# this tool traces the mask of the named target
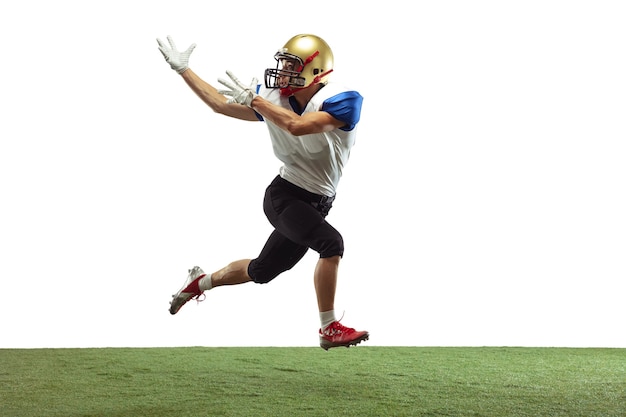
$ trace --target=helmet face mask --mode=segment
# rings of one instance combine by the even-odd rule
[[[281,88],[281,94],[288,96],[304,88],[320,83],[326,83],[328,75],[333,69],[334,60],[331,49],[324,40],[315,35],[303,34],[292,37],[275,55],[276,67],[265,69],[265,84],[267,88]]]
[[[286,53],[281,50],[274,57],[277,62],[276,68],[268,68],[265,72],[265,80],[267,88],[285,88],[290,87],[301,88],[305,86],[305,78],[300,76],[300,72],[299,69],[303,67],[303,60],[294,55]]]

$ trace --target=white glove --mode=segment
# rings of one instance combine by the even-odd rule
[[[239,81],[228,69],[225,73],[229,76],[233,83],[222,79],[218,79],[218,82],[227,87],[229,90],[219,90],[219,93],[230,97],[231,98],[227,101],[229,104],[236,103],[251,107],[252,100],[257,96],[256,92],[258,81],[255,77],[248,87]]]
[[[182,52],[178,51],[174,42],[170,35],[166,36],[170,46],[171,47],[166,46],[161,40],[157,38],[157,41],[159,45],[159,49],[163,55],[165,59],[170,65],[172,69],[181,74],[188,69],[189,58],[196,45],[195,43],[190,46],[186,51]]]

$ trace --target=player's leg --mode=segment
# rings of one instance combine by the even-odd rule
[[[309,248],[296,244],[283,236],[278,232],[274,231],[268,239],[258,258],[252,260],[248,259],[237,260],[211,274],[206,275],[201,268],[196,266],[190,271],[187,279],[179,291],[173,295],[170,305],[170,314],[176,314],[185,303],[192,299],[197,299],[206,291],[218,286],[242,284],[253,281],[257,283],[267,283],[283,272],[293,267],[304,255]]]
[[[320,257],[315,268],[314,276],[315,288],[320,315],[320,328],[319,332],[320,346],[327,350],[331,348],[343,346],[347,347],[356,345],[370,338],[367,331],[358,330],[345,326],[339,322],[335,316],[335,294],[337,286],[337,277],[339,270],[339,263],[342,256],[338,254],[337,255],[323,256]],[[330,230],[335,230],[331,228],[326,230],[326,234]],[[323,232],[318,235],[324,235]],[[333,238],[336,241],[338,237]]]
[[[319,310],[321,312],[325,312],[334,310],[334,304],[336,289],[339,264],[341,257],[338,255],[326,258],[319,258],[314,273],[314,282]]]
[[[308,250],[308,246],[304,246],[292,241],[275,229],[266,242],[258,257],[251,261],[248,268],[248,274],[255,283],[263,284],[268,283],[281,274],[294,266],[301,260]]]
[[[234,285],[246,283],[252,280],[248,273],[248,268],[251,261],[250,259],[244,259],[232,262],[223,268],[211,274],[210,279],[210,286],[208,282],[205,288],[201,287],[200,289],[205,290],[212,289],[210,288],[226,285]]]
[[[305,191],[301,192],[293,189],[293,185],[286,184],[282,181],[275,181],[267,190],[264,205],[265,212],[268,218],[277,231],[293,242],[304,247],[308,247],[318,252],[320,256],[314,274],[314,280],[319,310],[321,326],[320,331],[320,345],[325,349],[341,346],[351,346],[368,339],[369,333],[365,331],[357,331],[342,325],[336,319],[334,311],[334,304],[339,263],[344,251],[343,239],[340,233],[324,219],[331,207],[331,203],[323,205],[315,204],[321,198]]]

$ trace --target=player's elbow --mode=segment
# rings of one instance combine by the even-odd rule
[[[301,119],[293,119],[286,124],[286,130],[291,134],[295,136],[301,136],[305,135],[310,134],[320,133],[327,130],[332,130],[332,126],[330,126],[330,129],[325,129],[325,127],[317,124],[308,122]]]
[[[301,123],[296,122],[298,121],[292,121],[287,124],[286,129],[289,133],[295,136],[301,136],[310,133],[306,127]]]
[[[335,129],[335,126],[330,124],[324,125],[319,124],[303,123],[299,123],[291,123],[288,125],[286,130],[290,133],[295,136],[301,136],[309,134],[315,134],[330,131]]]

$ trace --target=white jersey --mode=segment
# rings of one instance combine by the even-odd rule
[[[362,97],[356,92],[345,89],[330,83],[318,91],[311,99],[301,114],[319,111],[327,111],[339,120],[346,121],[346,126],[327,132],[299,136],[295,136],[277,126],[268,120],[264,120],[269,130],[275,156],[284,164],[280,169],[280,176],[286,180],[300,187],[316,194],[334,196],[344,168],[348,161],[351,149],[355,142],[356,132],[356,125],[359,119]],[[279,89],[268,89],[262,86],[259,93],[262,97],[276,105],[298,112],[292,105],[293,98],[281,96]]]

